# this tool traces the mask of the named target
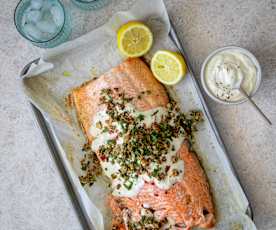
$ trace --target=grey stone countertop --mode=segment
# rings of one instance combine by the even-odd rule
[[[253,208],[255,222],[258,228],[264,230],[276,229],[276,81],[276,0],[165,0],[166,5],[183,43],[187,50],[197,77],[199,76],[200,66],[207,55],[216,48],[228,45],[237,45],[248,49],[254,53],[260,62],[263,70],[263,80],[260,88],[254,99],[272,121],[274,125],[270,127],[262,121],[251,106],[247,103],[235,106],[227,106],[218,104],[207,98],[209,107],[228,150],[235,167]],[[20,88],[19,74],[24,65],[38,56],[41,50],[32,46],[18,34],[13,24],[13,12],[18,0],[0,0],[0,99],[0,229],[7,230],[69,229],[73,230],[82,229],[61,178],[49,154],[49,150],[35,122],[30,108]],[[95,12],[83,12],[82,18],[72,16],[73,21],[83,20],[82,26],[74,27],[72,39],[103,24],[111,15],[120,10],[127,9],[136,0],[112,0],[111,4],[102,9]]]

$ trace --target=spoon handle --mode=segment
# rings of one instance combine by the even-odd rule
[[[251,104],[256,110],[263,118],[263,119],[271,125],[272,125],[272,123],[269,119],[256,104],[248,95],[243,88],[240,88],[239,90],[241,94],[247,98]]]

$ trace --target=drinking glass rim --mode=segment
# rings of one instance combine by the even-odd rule
[[[14,23],[17,30],[21,35],[22,36],[26,39],[32,42],[37,43],[44,43],[49,42],[53,40],[59,36],[63,30],[64,26],[65,26],[66,18],[65,9],[63,5],[60,0],[56,0],[60,5],[62,9],[64,18],[64,21],[62,26],[59,32],[52,38],[48,40],[42,41],[37,41],[33,40],[25,35],[23,32],[21,32],[16,22],[16,13],[19,5],[22,1],[26,1],[24,0],[20,0],[17,5],[14,11]]]
[[[90,3],[98,1],[99,0],[94,0],[89,2],[82,0],[75,0],[78,2],[86,4],[90,4]]]

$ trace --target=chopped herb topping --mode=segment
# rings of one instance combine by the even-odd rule
[[[141,217],[140,221],[134,222],[135,221],[130,221],[127,223],[128,227],[129,230],[152,230],[167,229],[171,229],[168,223],[168,222],[167,218],[163,218],[162,220],[157,220],[154,215],[154,210],[150,209],[147,209],[143,208],[141,212]],[[165,227],[167,228],[164,228]]]
[[[100,121],[96,123],[96,127],[99,129],[102,129],[102,123]]]
[[[174,176],[174,177],[179,175],[180,172],[178,171],[180,170],[174,169],[172,171],[172,176]]]
[[[151,116],[155,116],[159,111],[157,109],[154,113],[153,112]]]
[[[107,141],[107,144],[112,146],[116,144],[116,140],[112,139],[111,139]]]
[[[143,121],[144,119],[144,115],[143,114],[139,114],[137,117],[137,118],[139,121]]]
[[[64,71],[63,74],[63,76],[68,77],[72,76],[71,75],[71,72],[67,71]]]
[[[104,127],[102,130],[103,134],[105,132],[107,132],[109,131],[108,127]]]
[[[171,159],[172,163],[176,163],[178,161],[178,157],[174,155],[174,156],[171,157]]]
[[[133,185],[133,182],[132,181],[128,181],[123,184],[125,188],[127,188],[129,191],[132,187]]]
[[[87,152],[91,150],[91,147],[89,143],[85,143],[83,146],[82,151]]]
[[[84,158],[80,161],[82,171],[84,171],[84,175],[80,176],[79,179],[81,183],[83,186],[87,184],[90,186],[95,182],[97,177],[100,175],[101,175],[102,171],[99,160],[98,159],[95,152],[91,151],[88,153],[84,154]],[[84,145],[84,148],[86,148],[85,146],[88,144]]]
[[[171,144],[174,138],[182,137],[191,142],[193,141],[193,133],[196,129],[196,123],[202,120],[202,113],[195,111],[187,115],[182,113],[174,100],[170,99],[166,109],[166,113],[161,116],[160,120],[154,122],[148,126],[144,123],[145,117],[141,112],[138,116],[134,116],[129,110],[124,109],[134,98],[128,97],[117,88],[112,89],[104,89],[101,91],[100,104],[105,105],[107,114],[110,118],[105,122],[97,122],[96,127],[102,130],[102,132],[117,133],[118,137],[123,138],[123,144],[117,144],[116,138],[108,140],[106,144],[101,145],[97,153],[98,157],[103,161],[119,164],[120,168],[119,172],[111,176],[113,180],[119,176],[123,179],[122,185],[129,190],[132,188],[134,179],[144,173],[159,180],[163,180],[168,174],[170,167],[161,167],[162,162],[167,162],[167,155],[169,150],[175,151],[175,146]],[[150,94],[150,91],[144,91],[138,94],[137,98]],[[180,172],[174,168],[170,176],[178,176]],[[170,160],[174,163],[178,162],[179,157],[175,156]],[[155,116],[160,112],[157,110],[150,116]],[[156,165],[159,167],[150,167]],[[115,122],[119,125],[114,125]],[[133,113],[138,112],[134,110]],[[120,126],[119,130],[116,129]]]

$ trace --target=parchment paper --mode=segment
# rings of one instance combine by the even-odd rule
[[[106,196],[109,192],[104,179],[99,179],[93,187],[86,186],[83,189],[77,177],[82,174],[80,163],[83,154],[82,149],[85,139],[79,127],[74,113],[65,106],[65,98],[71,89],[94,77],[98,76],[120,63],[124,59],[117,50],[116,31],[121,24],[131,20],[137,20],[146,22],[152,30],[154,35],[154,46],[145,59],[149,60],[157,49],[164,49],[177,50],[168,36],[170,28],[167,12],[162,0],[138,0],[131,10],[117,13],[103,26],[75,40],[66,43],[56,48],[46,51],[38,65],[32,65],[28,73],[24,76],[23,87],[30,100],[36,105],[51,124],[60,145],[62,159],[70,174],[76,188],[81,196],[86,209],[96,229],[110,229],[110,221],[111,215],[105,203]],[[215,229],[232,230],[245,229],[252,230],[256,229],[253,222],[245,214],[248,202],[236,178],[233,174],[231,167],[207,120],[205,122],[199,126],[199,130],[196,134],[196,149],[209,180],[216,208],[217,224]],[[168,89],[179,102],[183,111],[188,111],[192,109],[202,109],[198,94],[188,73],[186,78],[176,86]]]

